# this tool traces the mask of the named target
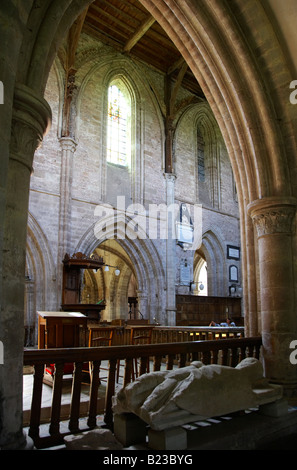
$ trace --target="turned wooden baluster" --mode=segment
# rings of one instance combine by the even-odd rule
[[[82,375],[82,369],[83,365],[81,361],[75,364],[73,377],[72,392],[71,401],[70,418],[68,427],[71,432],[77,432],[79,429],[79,422],[80,400],[81,391]]]
[[[154,356],[153,365],[153,370],[156,371],[160,371],[161,368],[162,356]]]
[[[214,364],[218,364],[218,356],[219,358],[218,352],[220,352],[216,349],[215,348],[212,352],[212,363]]]
[[[203,351],[202,356],[202,361],[204,365],[212,364],[211,363],[211,352],[209,351]]]
[[[106,391],[106,408],[104,418],[104,420],[107,426],[112,430],[113,424],[112,400],[112,398],[114,395],[115,391],[116,371],[117,363],[117,359],[111,359],[109,362],[109,370],[107,386]]]
[[[173,364],[175,356],[176,355],[168,354],[166,364],[166,369],[168,370],[172,370],[173,368]]]
[[[147,357],[142,357],[140,358],[139,375],[143,375],[144,373],[148,373],[149,371],[149,357],[145,356]]]
[[[238,363],[239,362],[239,358],[238,349],[236,348],[232,348],[231,351],[231,367],[235,367]]]
[[[96,425],[97,408],[98,390],[100,384],[100,380],[99,376],[100,368],[101,361],[93,361],[91,365],[91,374],[90,393],[89,412],[88,419],[87,423],[90,428],[94,428]]]
[[[44,364],[37,364],[34,368],[34,374],[33,389],[30,420],[29,436],[32,438],[34,442],[37,442],[39,435],[39,430],[41,411],[42,392],[42,388],[44,369]]]
[[[229,353],[228,349],[223,349],[222,352],[222,365],[228,365],[228,361]]]
[[[51,436],[57,436],[61,433],[59,432],[60,426],[60,418],[61,404],[62,390],[62,386],[64,367],[64,363],[56,363],[55,366],[53,389],[52,405],[51,420],[49,431]]]
[[[185,353],[181,353],[179,359],[179,365],[180,369],[181,367],[185,367],[186,365],[187,354]]]
[[[127,358],[125,362],[124,375],[124,387],[129,383],[130,383],[133,372],[133,358]]]

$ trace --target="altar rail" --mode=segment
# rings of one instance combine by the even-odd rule
[[[104,421],[109,428],[113,427],[112,399],[115,389],[117,365],[119,360],[125,361],[124,374],[124,387],[132,380],[133,360],[139,357],[140,369],[140,374],[144,373],[148,358],[153,362],[153,371],[159,371],[165,360],[167,370],[171,370],[177,360],[177,367],[184,367],[189,361],[200,360],[205,364],[218,363],[235,367],[244,357],[254,357],[259,358],[262,341],[260,337],[249,338],[229,339],[206,341],[197,341],[131,346],[113,346],[109,347],[30,350],[24,350],[24,366],[34,366],[34,377],[29,434],[37,448],[45,448],[63,443],[63,436],[91,429],[96,426],[98,388],[100,383],[99,372],[101,361],[109,361],[109,369],[107,382]],[[48,436],[40,436],[40,426],[42,391],[44,366],[49,363],[54,363],[56,368],[52,392],[52,409]],[[62,433],[60,429],[60,417],[64,364],[74,363],[74,370],[72,384],[72,392],[68,427],[69,432]],[[86,429],[79,429],[79,417],[80,397],[83,372],[83,364],[90,361],[92,365],[90,388],[89,410]]]

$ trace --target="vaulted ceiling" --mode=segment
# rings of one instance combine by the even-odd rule
[[[182,86],[201,98],[205,98],[197,81],[191,71],[186,65],[181,55],[173,43],[161,27],[150,14],[141,4],[138,0],[95,0],[84,14],[81,24],[82,31],[113,47],[117,50],[145,63],[157,70],[169,76],[174,80],[182,80]]]

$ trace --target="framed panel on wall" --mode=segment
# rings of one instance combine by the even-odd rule
[[[232,266],[229,266],[229,281],[232,282],[238,282],[238,267],[234,265],[230,265]]]
[[[229,259],[240,260],[240,247],[229,245],[227,245],[227,258]]]

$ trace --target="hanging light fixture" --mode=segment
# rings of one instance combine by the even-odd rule
[[[117,266],[115,270],[115,275],[118,276],[119,276],[120,272],[119,268]]]
[[[118,276],[120,275],[120,269],[117,267],[109,265],[105,265],[104,267],[104,271],[107,272],[109,271],[109,268],[115,268],[115,275]]]

